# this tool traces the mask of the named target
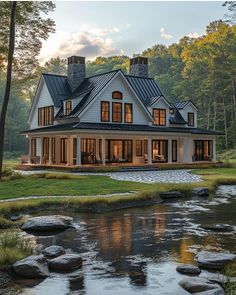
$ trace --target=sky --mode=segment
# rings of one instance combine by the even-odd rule
[[[204,34],[206,26],[212,21],[224,18],[226,10],[220,1],[172,2],[147,2],[149,1],[131,2],[107,2],[63,1],[59,2],[55,1],[56,8],[49,16],[55,20],[56,26],[56,33],[51,35],[47,41],[44,41],[40,55],[40,60],[41,64],[52,57],[57,57],[66,58],[72,55],[77,55],[86,56],[86,60],[93,60],[98,56],[125,55],[131,56],[136,53],[140,53],[144,50],[158,43],[168,45],[176,42],[184,36],[197,37]]]

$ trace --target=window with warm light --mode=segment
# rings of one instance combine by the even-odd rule
[[[125,103],[125,123],[132,123],[133,121],[133,105],[129,103]]]
[[[189,112],[188,115],[188,126],[194,127],[194,113]]]
[[[38,126],[44,126],[51,125],[53,124],[54,116],[54,108],[53,106],[50,106],[46,107],[38,108]]]
[[[110,120],[110,103],[106,101],[102,101],[101,104],[101,121],[104,122],[109,122]]]
[[[122,92],[118,91],[114,91],[112,94],[112,99],[122,99],[123,97],[123,96]]]
[[[69,115],[71,112],[72,108],[72,104],[70,100],[69,100],[65,102],[65,115]]]
[[[113,102],[112,105],[112,121],[114,122],[121,123],[122,121],[122,103],[117,103]]]
[[[154,125],[165,126],[166,124],[166,110],[164,109],[153,109],[153,115],[154,121]]]

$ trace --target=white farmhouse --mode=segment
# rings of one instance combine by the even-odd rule
[[[121,69],[94,76],[86,77],[85,57],[73,56],[68,59],[68,76],[63,76],[52,74],[42,74],[30,112],[28,121],[29,125],[29,130],[21,132],[29,138],[29,154],[31,164],[52,165],[66,165],[70,166],[93,165],[99,164],[104,165],[114,164],[119,165],[150,165],[158,163],[187,163],[216,160],[216,138],[219,133],[209,130],[201,129],[197,127],[198,108],[192,101],[180,101],[172,103],[167,100],[154,80],[148,77],[148,59],[144,57],[135,57],[130,60],[130,75],[125,75]]]

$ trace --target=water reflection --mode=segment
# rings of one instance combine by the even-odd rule
[[[35,241],[44,247],[54,244],[63,246],[69,252],[80,253],[84,260],[83,270],[77,277],[72,279],[55,274],[34,288],[35,293],[28,293],[33,295],[56,294],[97,294],[101,293],[114,295],[119,294],[149,294],[186,294],[177,284],[182,277],[175,271],[176,263],[194,263],[195,254],[202,249],[222,249],[235,251],[235,233],[215,233],[203,230],[200,226],[201,224],[217,222],[235,224],[235,215],[236,199],[231,199],[229,203],[217,205],[217,198],[215,199],[216,205],[212,205],[212,201],[207,199],[196,199],[192,200],[181,200],[176,203],[163,204],[145,208],[139,208],[103,214],[72,214],[76,224],[76,229],[69,229],[64,232],[54,235],[34,237]],[[60,293],[43,293],[56,285],[60,286]],[[186,210],[186,203],[191,209],[191,215]],[[209,210],[202,211],[203,207]]]

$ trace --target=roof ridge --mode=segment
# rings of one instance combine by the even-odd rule
[[[85,78],[87,79],[99,76],[111,73],[115,72],[122,71],[121,69],[116,69],[118,70],[114,70],[106,72],[99,74],[98,74],[91,76]]]
[[[143,78],[141,79],[147,79],[154,80],[155,82],[154,78],[150,77],[142,77],[128,74],[123,74],[127,77],[141,78],[139,79]]]
[[[66,75],[62,75],[51,73],[42,72],[41,74],[44,75],[56,76],[68,78],[67,77]]]

